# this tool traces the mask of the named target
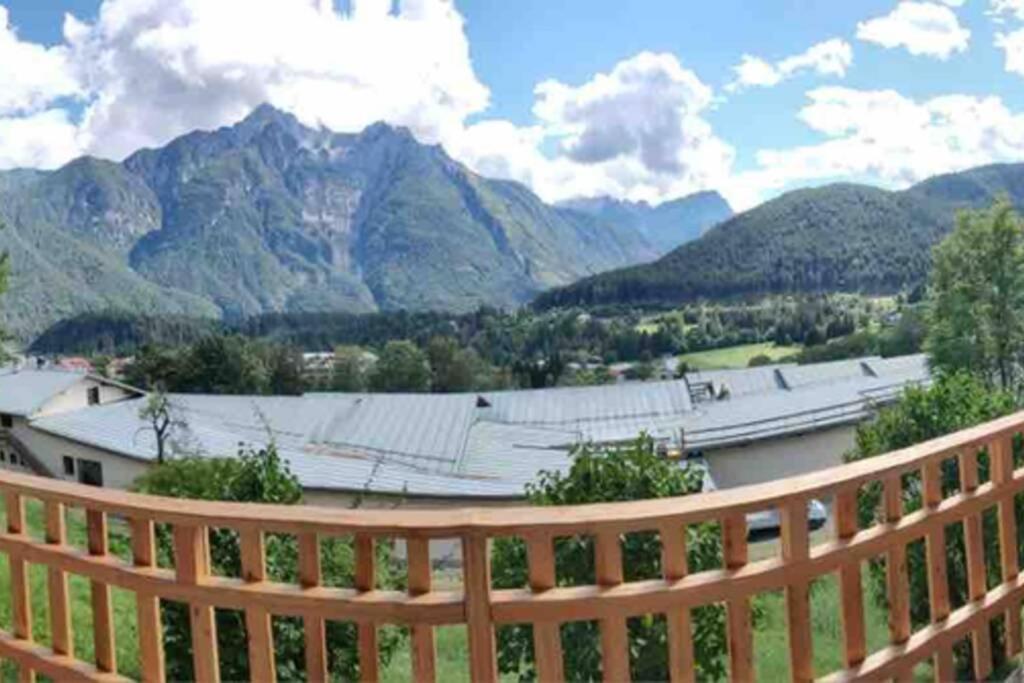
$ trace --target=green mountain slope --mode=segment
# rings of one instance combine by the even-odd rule
[[[931,248],[952,229],[956,209],[986,205],[1002,194],[1024,206],[1024,165],[998,165],[935,177],[900,193],[860,185],[840,184],[791,192],[730,219],[652,263],[610,271],[543,294],[535,302],[540,307],[603,303],[660,303],[769,294],[838,291],[891,293],[924,281],[931,264]]]
[[[0,311],[20,334],[37,331],[63,315],[104,308],[150,307],[150,312],[236,317],[275,311],[370,311],[384,309],[469,310],[482,304],[509,306],[527,301],[539,292],[608,269],[653,258],[658,253],[638,229],[611,225],[599,217],[546,205],[522,185],[482,178],[449,158],[440,147],[419,144],[407,131],[378,123],[355,135],[303,127],[295,118],[264,105],[233,127],[185,135],[160,148],[139,151],[120,164],[83,157],[52,173],[21,171],[0,174],[0,210],[13,228],[0,238],[10,244],[15,266],[11,297]]]

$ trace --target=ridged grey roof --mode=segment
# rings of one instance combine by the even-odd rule
[[[189,427],[179,438],[184,448],[212,456],[233,456],[240,443],[265,444],[271,434],[305,488],[426,496],[515,498],[541,470],[563,471],[571,465],[570,448],[581,442],[608,443],[633,440],[640,432],[693,449],[705,450],[857,422],[897,395],[907,384],[928,382],[928,370],[923,355],[898,359],[865,359],[812,366],[781,366],[697,374],[703,382],[710,376],[730,386],[727,398],[691,404],[689,384],[683,380],[558,389],[452,394],[309,394],[297,397],[171,395],[173,408]],[[32,427],[131,457],[152,460],[156,446],[147,425],[139,418],[140,399],[37,418]]]
[[[86,376],[80,373],[52,370],[11,370],[9,371],[0,371],[0,412],[23,417],[31,415],[43,407],[46,402],[83,380]]]

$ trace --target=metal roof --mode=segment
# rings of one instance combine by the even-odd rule
[[[777,364],[748,368],[697,371],[686,373],[686,379],[691,385],[699,383],[711,383],[717,396],[723,387],[727,389],[729,396],[736,397],[785,389],[782,379],[778,371],[785,368],[795,368],[796,364]]]
[[[898,359],[866,359],[799,367],[791,365],[699,373],[730,385],[729,398],[692,404],[686,380],[536,390],[453,394],[310,394],[294,397],[171,395],[171,402],[189,428],[178,437],[184,449],[212,456],[234,456],[240,442],[255,445],[266,443],[271,434],[305,488],[430,496],[475,497],[515,497],[543,470],[564,471],[571,463],[570,449],[581,442],[610,443],[630,441],[642,433],[692,449],[712,449],[860,421],[881,404],[893,399],[908,383],[928,381],[927,365],[921,356]],[[140,399],[41,417],[30,423],[38,429],[134,458],[154,459],[156,445],[145,422],[138,417]]]
[[[0,412],[23,417],[31,415],[38,411],[51,399],[67,390],[87,377],[85,374],[75,372],[51,370],[14,370],[0,372]]]

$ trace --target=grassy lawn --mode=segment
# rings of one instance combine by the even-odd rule
[[[811,592],[812,629],[815,675],[821,676],[841,668],[842,640],[837,579],[830,576],[817,581]],[[784,594],[780,591],[759,595],[757,602],[763,618],[755,632],[755,663],[759,680],[769,681],[789,679],[789,667]],[[113,589],[115,617],[118,666],[120,672],[136,679],[139,673],[134,594]],[[436,629],[438,679],[445,681],[469,681],[465,626],[449,626]],[[86,661],[91,661],[93,649],[89,583],[82,578],[70,576],[70,585],[76,657]],[[38,643],[50,644],[45,568],[33,565],[30,572],[33,612],[33,632]],[[886,613],[866,598],[865,612],[869,652],[880,649],[887,641]],[[383,681],[390,683],[410,680],[411,665],[407,639],[380,673]],[[3,558],[0,563],[0,625],[9,630],[11,623],[8,562]],[[119,523],[111,521],[111,544],[113,551],[124,557],[128,555],[127,529]],[[73,513],[68,520],[69,541],[75,546],[85,547],[84,517]],[[43,517],[41,507],[30,503],[28,510],[29,534],[42,537]],[[777,553],[777,540],[751,545],[752,560]],[[6,661],[0,670],[3,680],[14,680],[15,668]],[[6,524],[0,508],[0,523]],[[921,673],[927,675],[927,666],[922,666]],[[865,584],[865,597],[870,594]]]
[[[756,356],[763,355],[770,357],[774,361],[780,361],[799,352],[802,348],[798,346],[778,346],[771,342],[743,345],[685,354],[680,358],[692,368],[699,370],[742,368],[748,367],[750,360]]]

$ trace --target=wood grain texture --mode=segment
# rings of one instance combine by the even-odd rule
[[[432,682],[436,680],[436,646],[434,628],[431,624],[412,624],[411,629],[411,653],[412,679],[418,683],[425,682]],[[406,540],[408,561],[408,587],[410,595],[417,596],[430,594],[432,583],[429,539],[411,538]]]

